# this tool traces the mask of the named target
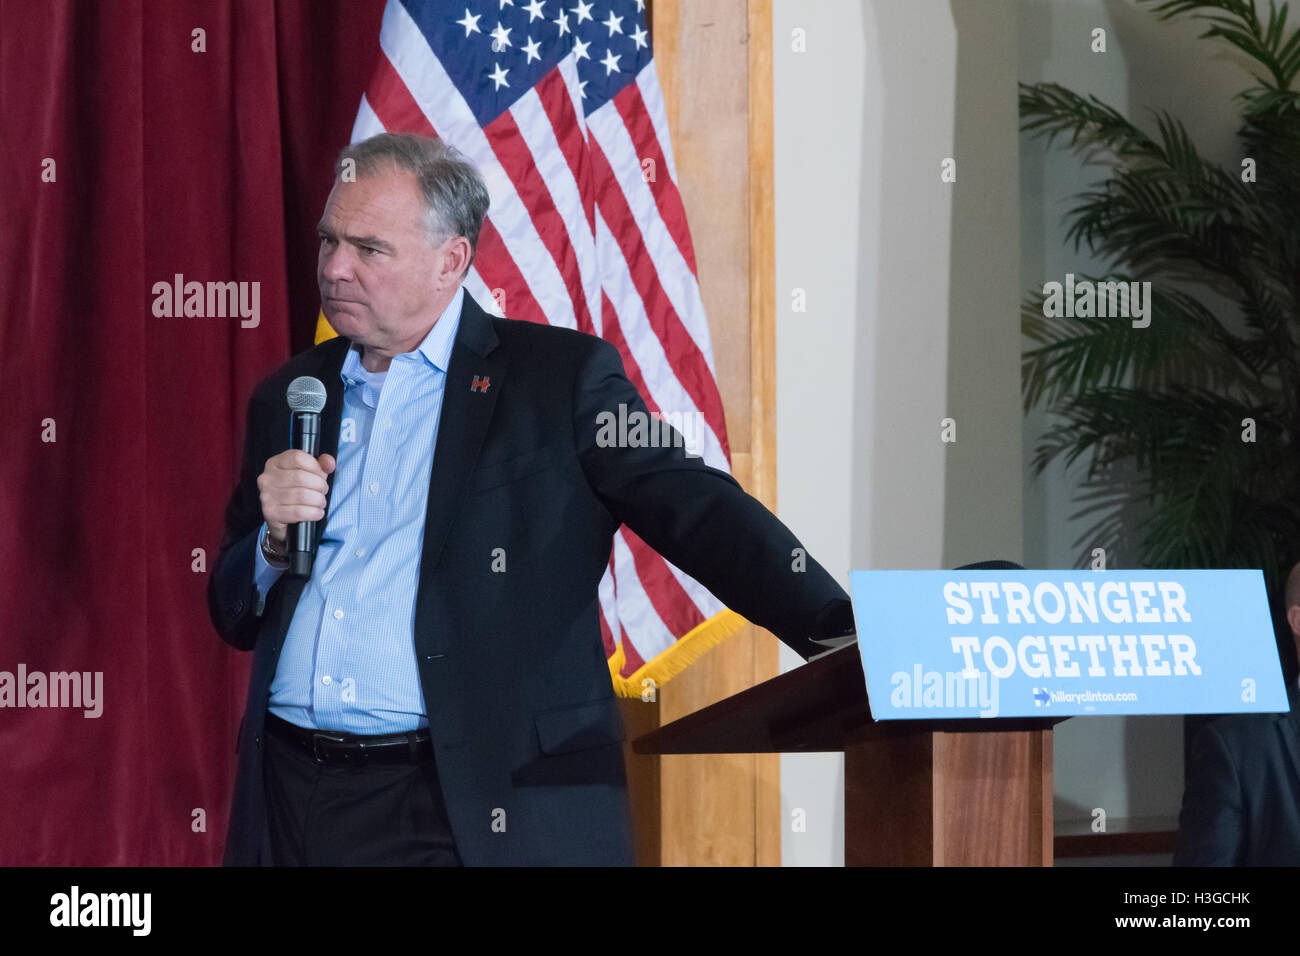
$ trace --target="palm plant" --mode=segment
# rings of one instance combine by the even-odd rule
[[[1236,97],[1241,109],[1240,142],[1254,169],[1221,167],[1201,156],[1181,123],[1163,111],[1155,113],[1156,136],[1149,136],[1107,104],[1048,82],[1020,86],[1021,129],[1050,143],[1060,135],[1086,163],[1102,165],[1106,177],[1080,196],[1067,214],[1068,238],[1112,265],[1108,278],[1151,282],[1151,323],[1144,329],[1114,318],[1047,318],[1038,292],[1022,303],[1022,329],[1032,344],[1022,358],[1023,398],[1026,412],[1041,404],[1058,416],[1037,447],[1032,464],[1037,475],[1057,456],[1088,461],[1084,512],[1094,518],[1088,537],[1111,551],[1132,532],[1134,565],[1156,568],[1231,567],[1262,568],[1272,592],[1285,563],[1300,554],[1300,114],[1300,96],[1291,88],[1300,66],[1300,31],[1287,29],[1287,8],[1271,1],[1264,21],[1251,0],[1165,0],[1153,9],[1163,20],[1187,15],[1208,25],[1201,38],[1233,45],[1248,57],[1253,82]],[[1135,502],[1141,517],[1129,521]]]

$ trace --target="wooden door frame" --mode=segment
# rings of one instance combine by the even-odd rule
[[[748,391],[726,377],[725,363],[716,361],[732,451],[732,470],[744,488],[772,511],[776,508],[775,329],[775,261],[772,0],[650,0],[647,13],[683,200],[698,250],[701,240],[716,241],[704,203],[692,203],[691,167],[743,169],[746,187],[740,196],[720,198],[709,192],[709,203],[725,202],[733,219],[742,210],[748,222],[742,238],[723,236],[731,254],[747,263],[744,276],[710,270],[703,256],[698,280],[706,302],[745,300],[745,310],[707,309],[715,358],[728,349],[749,348]],[[639,860],[646,865],[781,865],[780,758],[778,754],[650,757],[631,754],[628,748],[629,785],[637,827]],[[657,705],[634,700],[623,703],[630,737],[779,674],[778,639],[750,624],[723,644],[707,653],[660,690]],[[745,140],[714,141],[704,97],[721,97],[707,67],[719,65],[707,45],[731,57],[719,68],[746,69]],[[743,63],[734,51],[716,44],[744,44]],[[691,94],[689,118],[682,116],[684,90]]]

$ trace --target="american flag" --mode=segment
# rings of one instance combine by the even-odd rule
[[[465,288],[488,312],[568,327],[602,336],[619,350],[627,373],[653,413],[700,423],[696,450],[710,466],[729,471],[729,450],[706,318],[698,287],[694,252],[677,181],[664,106],[644,15],[644,0],[489,0],[389,0],[380,31],[381,56],[361,103],[352,138],[359,141],[382,131],[433,134],[458,148],[480,169],[492,199]],[[616,685],[624,693],[641,694],[641,677],[663,679],[741,622],[701,585],[665,560],[625,526],[619,530],[599,590],[602,634]]]

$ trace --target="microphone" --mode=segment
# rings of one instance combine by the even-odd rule
[[[291,411],[290,444],[292,448],[306,452],[314,459],[318,456],[320,429],[320,413],[326,405],[326,388],[319,379],[309,376],[299,376],[291,382],[287,391],[287,401]],[[311,574],[313,559],[311,545],[316,521],[294,523],[289,529],[290,573],[295,576],[306,577]]]

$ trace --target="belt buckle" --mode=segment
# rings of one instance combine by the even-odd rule
[[[320,745],[322,741],[338,743],[342,743],[346,742],[346,737],[339,735],[326,733],[318,731],[312,732],[311,750],[314,761],[319,765],[326,764],[326,755],[320,750]]]

